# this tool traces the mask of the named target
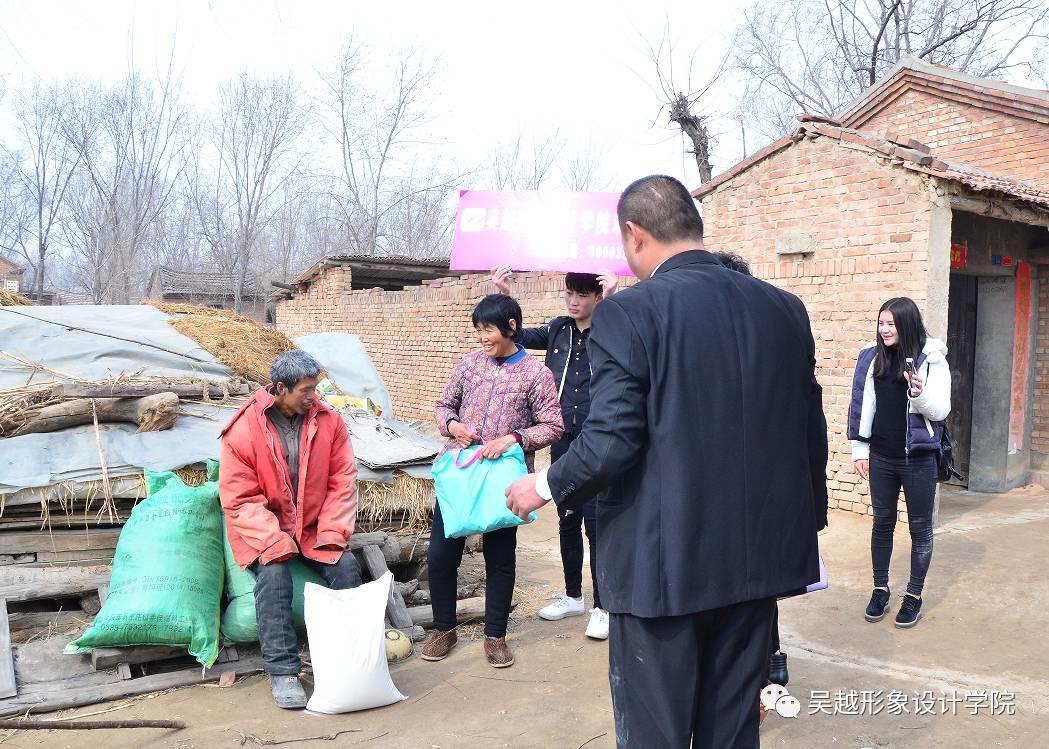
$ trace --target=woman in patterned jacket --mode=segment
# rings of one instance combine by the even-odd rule
[[[534,470],[534,452],[558,442],[564,431],[562,413],[551,371],[517,344],[522,326],[522,311],[516,300],[499,293],[482,298],[471,315],[481,349],[462,357],[434,410],[437,426],[448,441],[442,451],[481,443],[483,459],[496,459],[515,443],[523,448],[529,470]],[[516,526],[487,533],[482,537],[486,570],[485,655],[491,666],[504,669],[515,662],[505,640],[515,580],[516,564]],[[456,597],[457,575],[466,539],[446,538],[439,506],[435,507],[428,557],[428,571],[435,628],[422,652],[423,659],[434,661],[445,658],[456,643]]]

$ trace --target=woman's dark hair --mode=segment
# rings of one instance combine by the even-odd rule
[[[491,325],[497,328],[505,337],[517,341],[521,334],[523,318],[521,307],[515,299],[507,295],[499,294],[492,294],[484,297],[475,307],[472,314],[472,323],[475,328]],[[511,319],[516,322],[516,328],[512,328],[510,324]]]
[[[886,346],[876,327],[877,354],[875,359],[874,374],[880,377],[890,376],[903,380],[905,358],[913,358],[916,362],[924,348],[928,335],[921,316],[920,310],[912,299],[905,297],[891,298],[881,306],[878,316],[879,322],[882,313],[887,311],[892,314],[898,338],[895,355]]]
[[[726,252],[714,252],[713,254],[720,264],[728,269],[748,276],[752,275],[750,269],[748,262],[741,256],[737,254]]]
[[[597,295],[603,291],[596,274],[571,272],[565,275],[565,286],[568,291],[586,295],[592,294]]]

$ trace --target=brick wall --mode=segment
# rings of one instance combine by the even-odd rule
[[[869,487],[854,474],[846,433],[851,381],[858,349],[873,339],[878,308],[887,297],[902,295],[911,296],[931,320],[943,320],[930,326],[934,336],[946,335],[946,292],[930,301],[930,279],[947,273],[929,266],[929,245],[949,241],[949,218],[945,237],[934,238],[934,211],[929,184],[918,174],[889,166],[884,159],[821,138],[804,140],[768,158],[723,185],[702,199],[708,249],[735,251],[751,261],[754,274],[798,295],[808,308],[816,341],[819,379],[823,387],[831,450],[828,472],[831,506],[869,514]],[[790,257],[776,255],[776,241],[792,234],[806,234],[814,239],[813,254]]]
[[[427,281],[421,286],[409,287],[402,291],[362,290],[351,291],[351,270],[345,266],[328,269],[306,292],[277,305],[277,327],[292,337],[308,333],[332,331],[352,333],[359,336],[389,391],[397,418],[432,421],[434,405],[459,358],[478,347],[470,317],[473,307],[482,296],[496,291],[485,273]],[[512,284],[512,292],[522,305],[525,326],[539,325],[564,313],[564,274],[519,273]],[[621,286],[630,283],[633,279],[622,279]]]
[[[907,91],[871,117],[852,126],[883,136],[889,130],[913,137],[930,146],[936,156],[945,160],[958,162],[1043,185],[1049,185],[1049,118],[1023,117],[944,98],[934,93],[912,89]]]

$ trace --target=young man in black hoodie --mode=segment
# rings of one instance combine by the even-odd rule
[[[565,277],[565,298],[567,315],[554,318],[544,326],[523,329],[520,342],[527,349],[546,351],[546,363],[553,373],[564,418],[565,431],[562,440],[552,447],[552,460],[556,460],[565,453],[582,428],[590,407],[589,389],[591,372],[587,348],[592,315],[597,302],[616,291],[619,279],[609,271],[600,274],[568,273]],[[605,640],[608,636],[608,614],[601,606],[596,573],[596,549],[597,535],[595,499],[587,503],[580,512],[559,511],[559,537],[566,587],[565,594],[539,612],[540,617],[547,620],[556,620],[585,614],[585,608],[582,590],[583,536],[584,526],[590,549],[590,564],[594,595],[594,603],[586,633],[589,638]],[[501,293],[510,294],[509,280],[512,272],[507,265],[493,270],[492,280]]]

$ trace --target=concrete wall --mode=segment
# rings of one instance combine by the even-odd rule
[[[889,165],[887,161],[867,152],[843,146],[828,138],[805,139],[755,165],[702,199],[708,249],[734,251],[751,261],[755,274],[798,295],[807,305],[816,339],[819,381],[823,384],[831,451],[828,473],[831,506],[859,512],[870,512],[868,485],[854,473],[846,431],[850,388],[858,349],[875,338],[877,310],[887,297],[910,295],[923,310],[935,335],[946,336],[947,289],[930,289],[930,279],[948,279],[949,213],[926,177]],[[812,253],[801,256],[777,256],[777,248],[801,238],[810,243]]]

